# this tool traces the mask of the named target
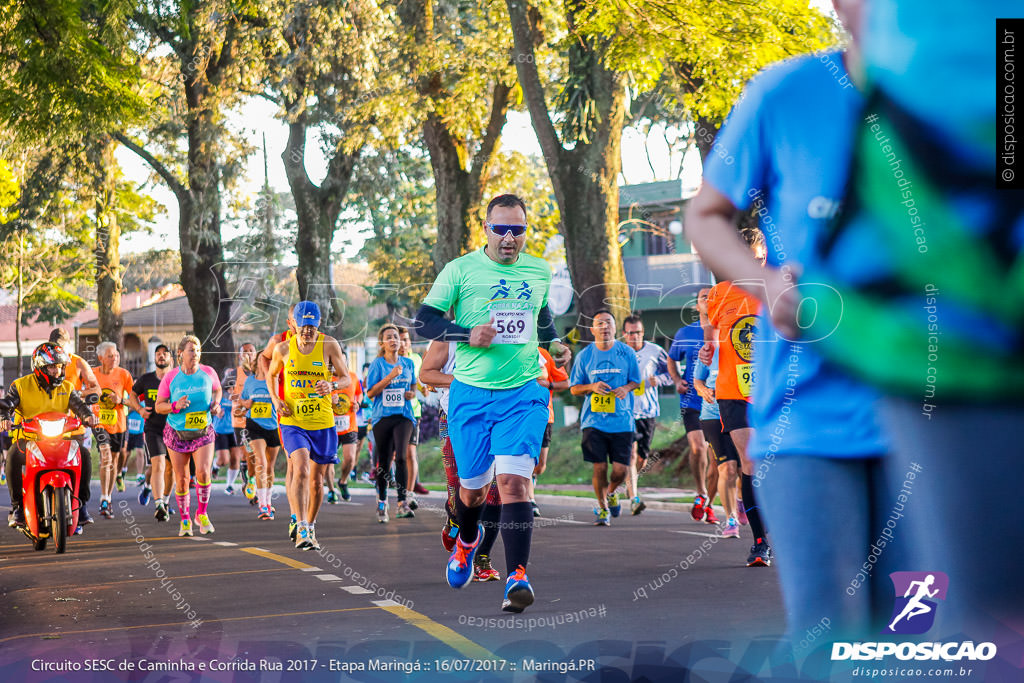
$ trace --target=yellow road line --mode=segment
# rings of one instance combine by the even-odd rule
[[[192,622],[186,621],[118,627],[108,627],[93,629],[72,630],[46,633],[24,634],[0,639],[0,643],[27,638],[41,637],[58,638],[68,635],[103,632],[120,631],[139,629],[169,627],[179,627]],[[264,619],[297,616],[315,615],[375,609],[375,607],[360,607],[340,609],[272,614],[222,618],[213,621],[221,622]]]
[[[296,569],[311,569],[313,566],[288,557],[267,551],[257,548],[248,547],[239,549],[242,551],[276,561]]]
[[[136,579],[128,579],[112,582],[88,585],[69,585],[61,587],[55,586],[44,586],[11,590],[5,594],[10,595],[21,592],[47,590],[60,590],[65,592],[99,588],[120,586],[126,584],[139,582],[160,581],[155,577]],[[168,577],[176,581],[180,580],[216,576],[222,576],[257,573],[286,571],[284,568],[247,570]]]
[[[431,619],[425,615],[401,605],[377,605],[381,609],[387,611],[410,624],[418,628],[467,657],[477,659],[497,659],[497,657],[485,648],[466,638],[457,632]]]
[[[107,539],[87,540],[69,539],[69,546],[74,547],[94,545],[121,544],[137,544],[133,537],[125,539]],[[0,550],[21,549],[28,550],[31,546],[26,539],[25,543],[5,545],[0,545]],[[177,535],[169,537],[146,538],[146,542],[153,541],[168,540],[177,539]]]

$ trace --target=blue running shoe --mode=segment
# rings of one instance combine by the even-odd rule
[[[608,495],[607,499],[609,511],[612,517],[619,517],[621,512],[621,506],[618,494],[615,493]]]
[[[452,588],[459,589],[471,582],[473,575],[473,562],[475,554],[483,539],[483,526],[478,523],[478,533],[473,543],[465,544],[460,537],[456,541],[455,547],[450,556],[446,569],[446,575],[447,581]]]
[[[142,506],[146,506],[150,502],[152,490],[150,486],[144,486],[139,494],[138,498],[139,502]]]
[[[502,607],[503,611],[519,613],[534,602],[534,593],[523,566],[519,565],[515,571],[508,578]]]

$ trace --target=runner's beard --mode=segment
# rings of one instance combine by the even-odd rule
[[[160,369],[164,369],[170,366],[170,360],[166,360],[162,362],[160,361],[155,361],[155,367],[156,367]]]

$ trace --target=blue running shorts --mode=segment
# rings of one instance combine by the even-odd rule
[[[517,388],[501,390],[483,389],[454,380],[450,386],[448,421],[448,431],[460,479],[470,479],[485,474],[493,463],[495,455],[528,455],[537,461],[548,418],[548,390],[533,380]]]

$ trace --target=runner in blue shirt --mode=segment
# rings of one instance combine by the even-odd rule
[[[768,68],[752,80],[724,126],[705,167],[703,187],[689,207],[687,231],[696,248],[718,277],[736,282],[760,283],[751,289],[771,314],[761,321],[754,349],[756,380],[749,416],[754,435],[749,445],[749,456],[760,463],[752,475],[742,474],[743,498],[750,509],[756,478],[758,499],[780,557],[780,577],[791,633],[799,635],[829,613],[834,633],[855,637],[877,634],[887,622],[890,607],[872,599],[890,592],[889,572],[903,569],[903,533],[880,554],[873,547],[897,502],[883,482],[882,472],[887,445],[876,419],[876,393],[819,356],[812,339],[795,343],[779,335],[773,325],[777,305],[800,271],[817,267],[816,245],[827,234],[847,185],[854,125],[863,114],[863,100],[847,67],[860,61],[856,30],[847,53],[831,52],[794,58]],[[761,268],[736,235],[734,217],[753,205],[766,238],[767,267]],[[859,26],[860,2],[836,3],[843,25]],[[867,567],[858,590],[850,587],[849,567]],[[726,150],[733,163],[726,164],[719,153]]]
[[[570,391],[575,396],[585,396],[580,422],[582,433],[582,448],[584,460],[593,464],[593,485],[597,501],[595,526],[609,526],[609,515],[617,517],[622,509],[615,490],[625,481],[632,454],[634,423],[633,411],[634,397],[633,390],[640,386],[641,378],[635,352],[628,345],[615,340],[616,322],[610,311],[602,310],[594,315],[591,329],[595,341],[579,354],[570,376]],[[608,461],[612,463],[611,481],[608,481]]]
[[[693,387],[693,374],[699,352],[704,343],[704,333],[700,322],[696,321],[678,330],[669,349],[667,367],[669,373],[675,382],[680,398],[680,416],[683,421],[689,447],[689,467],[697,492],[691,508],[691,517],[696,521],[718,522],[714,516],[708,492],[708,479],[714,468],[710,466],[710,456],[700,423],[701,399]],[[706,303],[710,288],[702,288],[698,294],[698,307]]]

